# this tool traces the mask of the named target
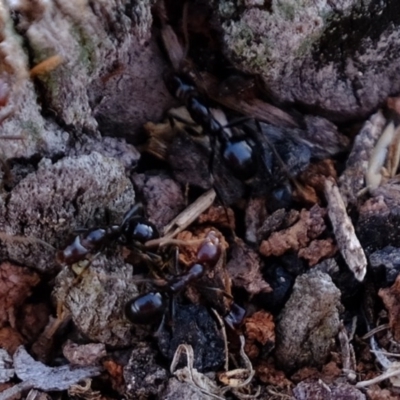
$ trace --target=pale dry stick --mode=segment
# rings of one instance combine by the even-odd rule
[[[250,360],[244,350],[245,342],[244,336],[240,335],[239,337],[241,345],[240,350],[240,354],[243,362],[246,368],[240,368],[222,373],[219,378],[221,382],[227,385],[227,389],[237,389],[242,388],[248,385],[252,380],[255,374],[253,367]],[[247,376],[247,378],[243,380],[242,376]]]
[[[383,369],[388,370],[392,367],[393,363],[384,355],[381,353],[381,349],[380,349],[374,336],[370,336],[370,344],[371,350],[375,355],[377,360],[382,367]]]
[[[21,382],[5,390],[0,393],[0,400],[13,400],[19,398],[21,398],[23,393],[26,392],[34,387],[34,384],[30,382]]]
[[[346,329],[343,324],[343,322],[341,322],[340,328],[338,336],[339,341],[341,349],[342,361],[342,369],[347,379],[353,383],[356,379],[356,372],[355,374],[356,366],[353,346],[351,345]]]
[[[255,374],[250,360],[244,351],[245,340],[243,335],[240,335],[240,344],[241,342],[240,354],[245,367],[222,373],[219,378],[221,382],[226,386],[220,387],[206,376],[193,368],[194,360],[194,355],[192,346],[185,344],[179,345],[176,351],[169,371],[176,376],[180,380],[188,383],[194,386],[204,393],[212,397],[219,399],[224,399],[223,395],[231,390],[238,399],[253,399],[259,396],[260,391],[260,387],[255,394],[246,395],[238,390],[249,385]],[[175,370],[182,353],[186,353],[187,359],[187,366],[179,370]]]
[[[216,310],[212,308],[211,310],[218,321],[221,327],[221,332],[224,342],[225,361],[224,366],[224,371],[228,371],[229,365],[229,355],[228,342],[226,330],[224,322],[221,317]]]
[[[388,153],[386,163],[388,173],[391,178],[395,176],[400,162],[400,126],[397,126],[394,133],[394,137],[393,140],[388,149]]]
[[[68,310],[63,309],[63,311],[61,315],[57,316],[57,318],[50,317],[49,321],[44,330],[41,334],[38,340],[44,341],[42,340],[50,341],[53,337],[60,327],[62,325],[64,325],[71,320],[72,316]]]
[[[0,232],[0,240],[4,241],[4,242],[8,241],[9,242],[17,242],[27,244],[33,244],[37,243],[42,245],[50,250],[56,251],[54,250],[56,250],[53,246],[46,242],[40,239],[30,236],[24,236],[14,235],[8,234],[4,232]]]
[[[2,135],[4,136],[0,136],[0,139],[3,140],[3,139],[8,140],[25,140],[26,138],[24,136],[20,135]]]
[[[368,189],[376,189],[380,185],[382,178],[381,171],[386,159],[388,148],[391,143],[393,139],[395,130],[394,123],[390,122],[383,131],[374,148],[368,163],[368,168],[366,172],[365,177],[366,185]]]
[[[388,324],[383,324],[371,330],[363,336],[360,338],[364,340],[369,338],[377,333],[390,328],[390,325]]]
[[[383,171],[386,163],[388,166],[387,170],[390,177],[394,176],[398,167],[400,156],[399,139],[400,141],[400,127],[396,128],[393,122],[390,122],[383,131],[374,148],[368,163],[368,168],[365,175],[366,189],[373,190],[379,187],[383,178]]]
[[[293,396],[292,396],[282,393],[277,392],[273,389],[270,388],[272,387],[267,387],[266,389],[267,393],[273,395],[271,396],[275,396],[270,400],[275,399],[284,399],[293,400]]]
[[[397,387],[399,386],[400,368],[400,363],[390,361],[381,350],[378,345],[373,334],[370,339],[371,352],[375,354],[376,359],[385,371],[385,372],[378,376],[372,379],[364,381],[358,382],[355,387],[361,388],[366,387],[390,378],[398,378],[395,380],[391,380],[392,384]]]
[[[336,241],[339,249],[346,263],[358,281],[362,282],[366,274],[367,260],[363,249],[355,233],[355,230],[351,220],[348,216],[344,202],[339,191],[338,187],[334,181],[330,179],[325,179],[325,195],[328,205],[328,214],[331,221]]]
[[[199,372],[193,367],[194,363],[194,354],[193,349],[191,345],[184,344],[180,344],[175,352],[174,357],[171,364],[170,369],[171,374],[175,375],[179,380],[187,383],[193,386],[199,390],[206,395],[213,397],[219,400],[224,400],[224,397],[219,396],[221,389],[217,386],[215,382],[210,379],[205,375]],[[185,352],[187,359],[187,366],[179,370],[175,370],[180,358],[180,356]]]
[[[371,353],[376,354],[381,354],[385,356],[395,357],[396,358],[400,358],[400,354],[396,353],[387,352],[382,350],[370,350]]]
[[[214,189],[210,189],[191,204],[182,212],[169,223],[164,229],[164,237],[160,239],[172,238],[192,224],[198,217],[212,205],[216,197],[216,193]]]
[[[372,379],[358,382],[355,386],[357,388],[363,388],[382,382],[382,381],[392,377],[395,377],[400,375],[400,366],[396,369],[394,369],[390,371],[386,371],[386,372]]]

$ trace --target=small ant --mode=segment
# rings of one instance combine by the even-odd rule
[[[254,144],[252,140],[244,134],[234,138],[229,128],[240,123],[243,119],[234,122],[229,124],[222,124],[219,118],[225,118],[222,111],[211,109],[201,97],[194,84],[190,82],[189,78],[180,74],[173,74],[171,78],[167,81],[167,87],[173,95],[184,103],[192,119],[203,128],[206,133],[211,135],[212,145],[217,138],[221,146],[221,152],[223,160],[233,173],[236,178],[245,181],[253,177],[257,170],[257,164],[255,160]]]
[[[95,228],[79,230],[79,234],[74,238],[72,242],[63,249],[57,252],[56,259],[62,265],[71,265],[87,259],[91,255],[95,255],[110,243],[117,242],[123,245],[136,247],[140,247],[146,242],[159,237],[158,229],[153,224],[138,214],[143,208],[142,204],[138,203],[131,208],[125,215],[119,225],[113,225],[103,228]]]
[[[186,272],[166,280],[161,283],[157,282],[158,290],[150,291],[139,296],[129,301],[125,307],[125,315],[133,324],[151,324],[161,320],[164,316],[167,308],[168,302],[175,295],[183,291],[189,285],[195,282],[205,274],[206,270],[214,267],[220,258],[221,254],[221,249],[220,242],[214,231],[210,231],[207,235],[197,251],[196,260]],[[232,329],[236,329],[240,325],[244,318],[246,312],[241,307],[233,303],[230,311],[225,318],[226,322]]]
[[[307,144],[296,142],[294,133],[293,137],[285,132],[268,125],[263,127],[258,119],[246,115],[234,120],[227,120],[222,110],[210,107],[202,97],[200,92],[208,92],[207,85],[204,85],[203,78],[196,70],[191,60],[187,58],[189,43],[188,20],[188,12],[189,2],[184,2],[182,18],[183,45],[168,22],[168,14],[164,3],[160,2],[158,14],[162,25],[161,36],[166,50],[174,70],[172,74],[166,76],[166,85],[172,95],[182,102],[186,107],[193,121],[201,126],[205,134],[209,136],[211,147],[211,155],[209,163],[211,175],[213,175],[214,155],[218,147],[221,154],[221,160],[230,172],[232,176],[249,188],[255,196],[262,196],[267,195],[271,210],[288,207],[292,201],[292,189],[295,188],[297,192],[302,193],[302,187],[296,180],[295,176],[308,165],[310,158],[310,150]],[[234,196],[226,195],[214,182],[214,187],[220,200],[225,203],[224,199],[234,202]],[[225,179],[218,177],[220,182],[230,182],[230,178]],[[277,146],[282,150],[278,151]],[[240,112],[236,107],[232,107]]]

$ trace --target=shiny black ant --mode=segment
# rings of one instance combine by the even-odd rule
[[[218,118],[222,115],[221,112],[211,109],[200,95],[194,84],[185,76],[181,74],[173,74],[167,81],[168,88],[173,95],[184,103],[193,121],[203,127],[205,133],[210,135],[213,149],[215,148],[216,138],[219,142],[221,151],[222,159],[230,169],[235,177],[240,180],[245,181],[251,178],[257,172],[257,165],[254,147],[254,142],[246,135],[234,136],[229,128],[234,126],[249,118],[241,119],[229,124],[222,124]]]
[[[161,35],[168,55],[175,72],[166,76],[166,85],[172,95],[182,102],[186,107],[193,121],[202,127],[205,134],[209,136],[211,147],[211,155],[209,163],[211,175],[215,176],[219,182],[214,183],[214,187],[219,197],[225,205],[233,203],[249,188],[254,196],[262,196],[266,195],[270,198],[268,203],[272,209],[290,206],[292,195],[292,188],[291,183],[298,187],[298,183],[292,178],[307,166],[311,157],[309,147],[304,143],[300,143],[295,138],[295,132],[287,132],[268,125],[262,126],[258,120],[247,116],[228,122],[222,110],[211,108],[201,95],[196,86],[202,87],[201,78],[187,57],[189,45],[188,20],[188,13],[189,1],[183,6],[182,25],[184,48],[180,43],[178,38],[169,24],[165,5],[158,14],[163,27]],[[214,158],[215,153],[220,153],[222,164],[215,162],[219,169],[214,172],[214,161],[220,161]]]
[[[153,290],[143,294],[129,301],[125,307],[125,315],[133,324],[151,324],[162,320],[166,312],[168,304],[173,298],[173,296],[183,291],[189,285],[194,283],[204,275],[207,269],[214,267],[220,258],[221,254],[221,247],[218,238],[212,230],[207,235],[197,251],[196,260],[185,273],[170,278],[156,284],[158,290]],[[226,323],[233,329],[237,329],[243,321],[246,311],[236,304],[232,303],[230,311],[225,318]]]
[[[124,216],[120,225],[112,225],[102,228],[97,227],[95,228],[78,230],[78,234],[69,245],[67,245],[64,249],[57,252],[56,259],[60,265],[72,265],[81,261],[86,260],[91,256],[94,257],[108,245],[116,242],[128,247],[138,248],[142,248],[144,243],[148,241],[159,237],[158,229],[149,221],[139,214],[142,212],[143,205],[139,203],[131,208]]]
[[[254,118],[244,117],[228,122],[222,110],[211,108],[202,97],[195,85],[186,74],[173,74],[167,81],[167,85],[171,93],[184,104],[194,122],[202,127],[205,134],[209,136],[211,143],[210,171],[213,176],[215,150],[219,149],[223,163],[236,180],[249,187],[255,196],[267,196],[270,211],[280,208],[286,208],[292,203],[292,185],[297,189],[301,188],[295,178],[310,163],[311,151],[308,145],[295,137],[295,132],[288,131],[266,124],[262,124]],[[223,194],[218,185],[213,185],[220,199],[225,203]],[[217,174],[218,179],[221,180],[221,174]]]

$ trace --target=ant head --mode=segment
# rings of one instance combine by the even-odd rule
[[[203,264],[209,267],[213,267],[218,261],[221,255],[221,248],[219,239],[214,231],[210,231],[207,235],[202,243],[199,248],[197,254],[197,262]]]
[[[124,216],[122,221],[118,228],[120,236],[118,240],[121,244],[126,245],[132,244],[135,242],[144,243],[150,240],[155,239],[159,237],[159,233],[155,225],[149,221],[143,216],[144,210],[142,203],[136,203]]]

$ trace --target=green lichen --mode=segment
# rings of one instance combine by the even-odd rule
[[[290,66],[294,60],[303,58],[312,51],[313,46],[319,41],[333,13],[332,8],[322,0],[317,4],[309,0],[274,0],[271,5],[271,10],[251,9],[244,11],[240,19],[227,22],[223,25],[226,34],[225,39],[231,56],[243,69],[270,77],[278,77],[281,73],[280,69],[286,66]]]
[[[98,67],[98,59],[97,50],[99,47],[100,43],[96,43],[79,24],[71,24],[71,34],[75,40],[79,49],[79,54],[77,62],[86,68],[88,74],[94,74]]]
[[[298,2],[298,4],[289,2],[287,1],[276,1],[278,2],[274,2],[274,13],[278,14],[281,17],[287,20],[292,21],[294,20],[299,8],[302,8],[303,2]]]
[[[221,1],[217,3],[219,13],[222,18],[227,19],[231,18],[236,13],[239,6],[238,2],[227,0],[229,1]],[[239,3],[241,3],[240,0]]]
[[[23,132],[27,132],[29,136],[34,138],[36,139],[40,139],[42,135],[44,128],[43,126],[36,123],[31,120],[21,120],[20,123],[21,129]]]
[[[309,53],[312,48],[319,40],[323,34],[323,31],[310,35],[305,38],[294,53],[294,57],[300,59],[304,57]]]

